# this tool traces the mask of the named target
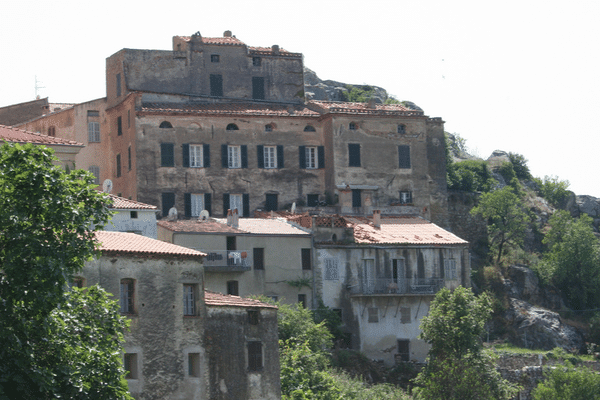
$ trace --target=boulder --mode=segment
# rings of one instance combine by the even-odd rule
[[[537,275],[530,269],[523,265],[517,265],[508,266],[506,273],[506,277],[504,280],[505,291],[509,297],[518,299],[546,308],[557,310],[564,309],[565,305],[559,293],[553,287],[541,287]]]
[[[576,198],[576,202],[580,213],[584,213],[594,218],[600,216],[600,203],[598,199],[592,196],[586,195],[577,195]]]

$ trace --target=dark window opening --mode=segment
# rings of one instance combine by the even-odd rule
[[[318,206],[319,202],[319,195],[317,194],[308,194],[307,197],[307,206],[310,207],[314,207]]]
[[[305,129],[304,127],[304,132],[316,132],[316,129],[311,125],[306,125]]]
[[[253,261],[254,269],[257,270],[264,270],[264,248],[254,248],[253,251]]]
[[[161,143],[161,167],[174,167],[174,144],[172,143]]]
[[[412,168],[411,167],[410,150],[410,146],[406,145],[400,145],[399,147],[398,145],[399,163],[399,168],[406,169]]]
[[[349,160],[349,166],[352,167],[360,167],[361,165],[360,148],[360,144],[348,144]]]
[[[253,66],[261,66],[261,57],[253,57],[252,60]]]
[[[406,133],[406,129],[405,125],[401,124],[400,123],[397,127],[397,133],[400,134],[404,134]]]
[[[306,294],[298,294],[298,303],[300,303],[301,304],[303,308],[307,308],[307,298]]]
[[[236,249],[236,237],[234,236],[227,236],[226,239],[226,250],[231,251],[237,250]]]
[[[138,211],[130,211],[130,218],[133,219],[137,219],[138,217]]]
[[[371,307],[369,308],[368,309],[368,322],[371,323],[379,323],[378,308],[374,307]]]
[[[362,207],[361,189],[352,189],[352,207]]]
[[[353,122],[350,122],[349,125],[349,130],[356,130],[357,128],[357,124]]]
[[[198,353],[188,353],[188,375],[191,377],[200,377],[200,354]]]
[[[227,281],[227,294],[230,295],[239,296],[239,288],[238,281]]]
[[[252,80],[252,98],[256,100],[264,100],[265,98],[265,91],[264,78],[262,77],[253,77]]]
[[[211,62],[214,63],[219,63],[220,61],[220,56],[216,54],[212,54],[211,57]]]
[[[259,371],[263,368],[262,353],[262,343],[259,341],[249,341],[248,344],[248,371]]]
[[[126,379],[138,379],[137,358],[137,354],[135,353],[125,353],[124,356],[124,368],[127,372],[125,376]]]
[[[410,361],[410,357],[409,346],[410,341],[408,340],[402,339],[398,339],[397,344],[398,342],[398,357],[401,361],[406,362]]]
[[[238,126],[236,124],[232,123],[231,123],[227,125],[226,130],[229,131],[239,130]]]
[[[302,269],[305,270],[311,270],[312,268],[311,253],[311,249],[301,249]]]
[[[248,310],[248,323],[251,325],[258,325],[259,323],[259,311],[257,310]]]
[[[173,128],[172,124],[168,121],[163,121],[159,126],[159,128],[164,129],[168,129]]]
[[[128,171],[131,171],[132,167],[132,161],[131,146],[129,146],[128,149]]]
[[[211,96],[215,96],[222,97],[223,95],[223,80],[222,75],[211,74],[210,77],[210,94]]]
[[[48,128],[48,136],[55,137],[56,133],[55,127],[53,126],[52,126]]]
[[[175,206],[175,193],[169,192],[165,193],[162,193],[161,198],[162,196],[162,209],[163,217],[167,217],[170,209]]]
[[[120,73],[116,75],[116,96],[119,97],[121,96],[121,75]]]
[[[270,124],[266,125],[265,126],[265,132],[272,132],[273,130],[273,126]]]
[[[122,279],[120,283],[120,312],[124,314],[134,314],[134,298],[135,284],[133,279]]]
[[[123,134],[122,125],[122,117],[120,116],[118,117],[117,118],[117,132],[118,136],[122,135]]]
[[[116,178],[121,177],[121,155],[119,154],[117,154],[116,159]]]
[[[266,211],[277,211],[278,207],[278,195],[276,194],[266,194],[266,198],[265,207]]]

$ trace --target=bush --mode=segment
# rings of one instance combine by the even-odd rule
[[[532,392],[533,400],[545,400],[549,399],[558,400],[595,400],[600,399],[600,375],[586,368],[575,368],[567,364],[566,366],[557,366],[547,370],[545,375],[548,380],[541,382]]]
[[[569,181],[566,180],[562,181],[555,176],[545,176],[543,180],[536,178],[535,181],[538,186],[538,195],[544,198],[552,205],[557,208],[565,208],[566,202],[570,195],[570,191],[568,189],[569,185]]]
[[[447,168],[448,172],[447,177],[448,189],[467,191],[472,192],[476,191],[485,192],[489,192],[497,182],[492,176],[486,162],[481,160],[468,160],[450,164]]]

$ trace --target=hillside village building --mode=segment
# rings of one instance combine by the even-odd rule
[[[155,399],[235,399],[280,399],[280,390],[277,321],[277,307],[258,301],[204,291],[203,262],[204,253],[130,233],[99,231],[96,238],[101,242],[101,257],[87,263],[75,282],[80,286],[98,284],[119,299],[122,314],[130,319],[130,331],[125,333],[124,364],[129,373],[126,377],[131,394],[138,400]]]
[[[156,219],[157,207],[155,206],[127,199],[110,194],[108,194],[109,198],[109,207],[114,213],[109,221],[102,229],[106,231],[112,231],[136,233],[150,238],[157,239],[157,221]]]
[[[302,54],[288,51],[278,46],[254,47],[246,45],[226,30],[224,37],[174,36],[172,50],[122,50],[109,57],[106,64],[107,96],[22,123],[21,127],[42,132],[53,126],[57,136],[80,141],[87,146],[77,159],[77,167],[91,170],[101,182],[110,178],[114,184],[113,194],[158,206],[164,217],[173,205],[186,217],[196,217],[204,208],[213,216],[226,216],[227,209],[238,209],[241,216],[252,216],[258,210],[279,210],[293,205],[311,207],[326,203],[336,213],[370,214],[374,208],[397,214],[416,213],[443,226],[447,223],[443,121],[439,118],[430,118],[421,111],[398,104],[328,102],[304,99]]]

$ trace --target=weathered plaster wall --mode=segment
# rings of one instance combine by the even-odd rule
[[[204,344],[208,358],[210,399],[215,400],[243,399],[252,400],[278,400],[281,396],[281,390],[279,372],[278,336],[277,329],[277,311],[273,309],[255,309],[260,312],[258,325],[250,325],[248,315],[248,308],[231,308],[207,306],[206,333]],[[248,371],[248,341],[262,341],[262,368],[257,371]]]
[[[141,235],[155,239],[157,239],[156,211],[128,210],[120,210],[115,214],[114,214],[109,222],[105,225],[104,230],[108,231],[131,232],[140,232]],[[131,211],[136,211],[138,216],[137,218],[131,218]]]

